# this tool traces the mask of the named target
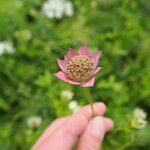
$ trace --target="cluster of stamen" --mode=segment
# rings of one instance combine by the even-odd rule
[[[67,77],[73,80],[74,81],[82,83],[83,82],[87,81],[91,76],[93,69],[93,64],[92,62],[88,57],[80,55],[78,55],[73,57],[68,61],[68,63],[66,65],[66,73]]]

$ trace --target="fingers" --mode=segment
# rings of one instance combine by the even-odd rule
[[[34,146],[33,145],[32,149],[33,150],[39,146],[39,144],[41,144],[58,128],[67,121],[70,117],[69,116],[67,117],[60,118],[56,120],[46,129],[42,135],[38,140]],[[94,110],[97,115],[103,115],[106,110],[106,107],[104,103],[100,102],[96,103],[94,105]],[[84,115],[88,120],[90,119],[92,114],[91,109],[89,105],[87,105],[85,106],[75,114],[79,113],[79,115],[82,114],[80,115],[84,114]]]
[[[82,135],[79,141],[77,149],[80,150],[98,150],[102,147],[101,146],[105,133],[113,127],[113,123],[111,119],[100,117],[96,117],[90,121],[86,129]]]
[[[83,133],[92,117],[92,113],[90,105],[86,105],[88,106],[83,107],[80,111],[71,116],[64,125],[64,127],[63,127],[61,132],[62,137],[65,137],[66,141],[66,143],[62,143],[61,148],[65,150],[70,149],[74,142],[77,138],[79,136]],[[97,115],[103,115],[106,110],[106,105],[105,107],[104,103],[95,103],[93,107],[94,107],[94,110]],[[64,147],[62,146],[63,144],[64,146]]]
[[[74,142],[77,138],[79,136],[83,133],[86,128],[89,121],[92,117],[91,107],[88,105],[86,106],[84,106],[81,110],[69,117],[64,121],[60,121],[60,120],[53,123],[53,125],[49,128],[47,130],[40,140],[39,141],[35,149],[31,149],[34,150],[42,150],[40,149],[48,150],[52,149],[59,150],[59,149],[66,150],[70,150]],[[103,115],[106,110],[106,108],[104,104],[100,102],[98,103],[96,103],[93,105],[96,115]]]
[[[95,114],[98,115],[102,116],[106,111],[106,107],[104,103],[100,102],[96,103],[93,104]],[[88,119],[91,119],[92,117],[92,110],[90,106],[91,105],[87,105],[83,107],[82,107],[81,111],[80,109],[78,113],[84,114]]]
[[[69,132],[69,135],[68,136],[72,136],[72,138],[70,137],[68,139],[68,141],[73,141],[74,138],[79,136],[84,130],[92,117],[92,113],[90,105],[86,105],[88,106],[85,106],[80,110],[76,113],[71,116],[66,123],[64,127],[64,133],[62,134],[67,135]],[[104,103],[98,102],[100,103],[96,103],[93,105],[95,113],[97,114],[95,115],[103,115],[106,110],[106,107]]]
[[[55,120],[44,132],[36,142],[32,148],[32,150],[36,149],[36,148],[46,140],[48,136],[54,132],[59,126],[65,122],[66,122],[69,117],[68,116],[66,117],[60,118]]]
[[[103,118],[105,122],[106,127],[106,131],[108,131],[112,130],[113,126],[114,128],[114,124],[112,120],[112,119],[104,117]]]

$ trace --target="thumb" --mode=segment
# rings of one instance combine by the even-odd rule
[[[77,149],[80,150],[99,150],[101,147],[104,136],[106,131],[111,129],[113,127],[113,123],[111,119],[100,117],[96,117],[90,121],[86,129],[82,135],[79,141]]]

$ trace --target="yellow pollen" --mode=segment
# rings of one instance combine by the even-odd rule
[[[92,75],[93,67],[93,63],[88,57],[80,55],[79,55],[72,57],[68,62],[66,65],[66,73],[67,77],[73,80],[73,81],[80,82],[80,83],[83,82],[87,81],[91,76]]]

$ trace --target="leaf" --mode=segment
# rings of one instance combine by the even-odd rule
[[[3,111],[8,111],[9,110],[9,106],[7,102],[6,104],[6,101],[1,98],[0,99],[0,109],[5,110]]]

